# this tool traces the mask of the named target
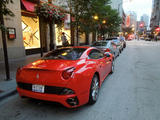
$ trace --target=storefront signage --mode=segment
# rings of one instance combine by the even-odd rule
[[[6,28],[8,29],[8,33],[7,36],[8,34],[8,39],[11,40],[17,39],[16,38],[16,29],[14,28]]]

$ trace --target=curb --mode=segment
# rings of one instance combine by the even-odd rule
[[[0,101],[2,101],[4,99],[17,93],[17,91],[18,90],[14,89],[12,90],[11,90],[7,92],[1,93],[0,96]]]

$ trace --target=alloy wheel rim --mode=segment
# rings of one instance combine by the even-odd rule
[[[99,83],[97,77],[96,78],[95,76],[93,85],[92,90],[92,97],[94,101],[96,101],[98,96],[99,88]]]

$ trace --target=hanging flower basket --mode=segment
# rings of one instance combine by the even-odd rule
[[[36,7],[36,11],[38,15],[39,16],[43,18],[48,22],[50,22],[54,21],[56,23],[62,23],[63,22],[65,17],[65,13],[62,13],[59,9],[49,5],[46,3],[42,3],[40,7]]]

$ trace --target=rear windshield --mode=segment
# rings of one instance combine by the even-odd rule
[[[83,53],[86,49],[84,48],[65,48],[61,49],[58,49],[51,52],[44,56],[42,59],[48,60],[49,59],[57,59],[72,60],[76,60],[80,58]]]
[[[94,42],[92,46],[107,46],[107,43],[109,42],[95,42],[95,44]]]

